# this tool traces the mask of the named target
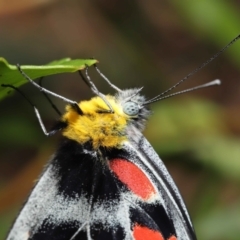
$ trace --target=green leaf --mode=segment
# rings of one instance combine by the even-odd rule
[[[36,79],[42,77],[60,73],[73,72],[84,69],[86,65],[90,66],[98,62],[94,59],[78,59],[72,60],[69,58],[64,58],[66,59],[57,60],[49,63],[45,65],[38,66],[30,65],[25,65],[21,66],[22,70],[32,79]],[[18,70],[16,66],[8,63],[5,59],[0,57],[0,100],[7,96],[10,90],[10,89],[5,87],[1,87],[1,84],[9,84],[18,87],[28,82],[22,75]]]

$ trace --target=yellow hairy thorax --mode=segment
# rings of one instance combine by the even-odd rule
[[[83,144],[89,141],[92,143],[94,150],[101,146],[109,148],[112,147],[120,147],[123,141],[127,140],[125,131],[127,123],[129,117],[123,112],[120,104],[116,102],[116,98],[107,94],[106,98],[110,104],[114,111],[114,113],[108,113],[103,111],[109,111],[109,109],[105,102],[99,97],[95,97],[88,101],[83,101],[78,104],[84,115],[81,115],[69,105],[66,108],[66,112],[61,119],[67,123],[67,127],[63,131],[63,136],[76,141]]]

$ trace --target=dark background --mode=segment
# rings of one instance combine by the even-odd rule
[[[150,98],[162,92],[177,82],[217,52],[240,33],[240,1],[211,1],[163,0],[133,1],[101,0],[85,1],[81,0],[63,1],[0,0],[0,55],[13,64],[41,65],[63,57],[80,58],[94,57],[99,60],[99,69],[115,84],[121,88],[138,87],[144,86],[144,94]],[[240,228],[240,74],[240,40],[208,66],[200,71],[177,89],[181,90],[219,78],[222,80],[222,85],[165,100],[151,105],[154,112],[144,133],[164,161],[177,184],[186,202],[199,239],[210,240],[239,240]],[[31,106],[18,94],[14,94],[0,102],[0,239],[3,239],[19,209],[44,165],[56,147],[59,136],[47,138],[42,133]],[[43,86],[76,101],[90,98],[92,93],[76,74],[63,74],[45,78]],[[40,110],[48,130],[58,117],[41,94],[28,84],[20,88],[37,106]],[[94,69],[89,69],[94,82],[103,93],[112,93],[112,91],[102,79],[95,73]],[[54,100],[63,112],[65,104],[60,100]]]

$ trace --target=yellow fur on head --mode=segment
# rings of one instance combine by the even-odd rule
[[[76,141],[82,144],[90,140],[95,150],[96,149],[101,146],[109,148],[112,147],[119,147],[124,140],[126,140],[125,128],[129,119],[127,115],[123,113],[121,106],[116,102],[115,97],[111,96],[106,96],[107,99],[114,111],[114,113],[106,113],[102,111],[106,110],[110,110],[104,101],[99,97],[95,97],[88,101],[83,101],[78,104],[84,115],[79,115],[69,104],[66,108],[66,112],[61,119],[68,123],[67,127],[63,131],[63,136]]]

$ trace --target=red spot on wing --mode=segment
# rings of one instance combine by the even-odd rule
[[[139,167],[132,163],[124,159],[114,159],[110,161],[110,167],[112,171],[116,174],[119,180],[126,184],[129,189],[134,193],[144,199],[148,199],[149,198],[154,194],[156,193],[154,188],[152,184],[145,174]]]
[[[133,229],[133,232],[134,240],[165,240],[161,233],[158,232],[143,226],[135,225]],[[172,238],[171,240],[173,240]]]

